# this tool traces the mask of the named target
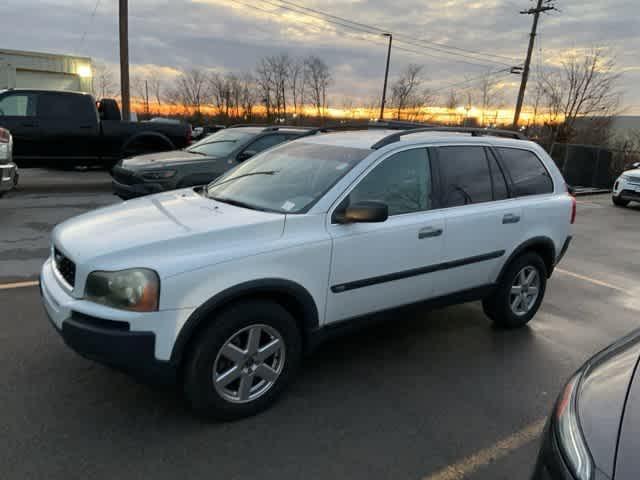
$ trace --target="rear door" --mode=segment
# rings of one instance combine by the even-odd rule
[[[39,93],[37,112],[40,127],[42,134],[42,143],[48,157],[55,158],[60,162],[76,164],[85,161],[91,162],[98,157],[97,148],[97,141],[99,137],[99,127],[97,113],[91,96],[71,93],[52,92]]]
[[[15,91],[6,93],[0,97],[0,126],[7,128],[12,134],[14,141],[13,155],[19,164],[24,164],[23,161],[32,159],[41,154],[41,142],[40,131],[36,114],[37,93]]]
[[[432,150],[437,165],[439,184],[439,203],[445,217],[443,262],[449,267],[438,272],[435,284],[436,295],[439,296],[484,286],[493,282],[495,273],[503,263],[508,254],[520,240],[522,233],[522,207],[508,198],[509,194],[503,172],[492,153],[483,145],[441,146]]]

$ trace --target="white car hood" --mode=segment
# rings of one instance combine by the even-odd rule
[[[80,267],[106,267],[117,268],[146,267],[155,268],[162,274],[174,274],[181,255],[192,257],[196,250],[215,251],[225,247],[259,240],[263,242],[281,237],[284,227],[285,215],[242,208],[208,199],[190,189],[184,189],[141,198],[93,211],[73,218],[57,226],[53,233],[53,243]],[[161,272],[163,265],[173,265],[170,271]]]

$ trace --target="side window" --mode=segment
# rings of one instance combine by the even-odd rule
[[[269,135],[262,137],[248,145],[244,150],[244,153],[250,153],[254,155],[260,152],[285,141],[286,139],[283,135],[277,134]]]
[[[490,201],[493,199],[491,174],[488,163],[485,148],[478,146],[455,146],[451,147],[441,147],[437,149],[441,181],[441,205],[446,208]]]
[[[427,150],[420,148],[401,152],[386,159],[372,170],[350,193],[348,201],[352,204],[362,201],[378,201],[389,205],[389,216],[427,210],[431,209],[431,173]]]
[[[78,121],[86,121],[91,120],[93,110],[85,97],[78,95],[52,94],[45,93],[40,95],[38,103],[38,117],[52,119],[72,119]]]
[[[487,154],[489,161],[491,176],[493,188],[493,200],[501,200],[509,198],[509,194],[505,178],[503,173],[493,153],[487,150]]]
[[[523,196],[550,193],[553,193],[553,183],[551,177],[539,158],[531,151],[512,148],[498,148],[503,164],[512,181],[514,196]]]
[[[34,94],[22,93],[15,93],[4,96],[0,101],[0,116],[10,116],[23,117],[34,116],[35,110],[35,100],[36,96]]]

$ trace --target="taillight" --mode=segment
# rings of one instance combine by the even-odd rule
[[[570,196],[572,203],[571,221],[571,225],[575,223],[577,207],[577,201],[575,197],[576,196]]]
[[[192,137],[192,129],[191,125],[188,125],[187,131],[186,138],[187,145],[191,143]]]
[[[3,128],[0,128],[0,143],[9,143],[10,139],[10,135],[9,131]]]

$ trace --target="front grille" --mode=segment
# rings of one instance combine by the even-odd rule
[[[640,192],[638,192],[631,190],[622,190],[619,195],[619,196],[624,198],[627,199],[636,199],[640,201]]]
[[[54,248],[54,260],[55,266],[58,272],[68,284],[72,287],[74,287],[75,283],[76,267],[74,262],[69,259],[61,252],[56,248]]]

